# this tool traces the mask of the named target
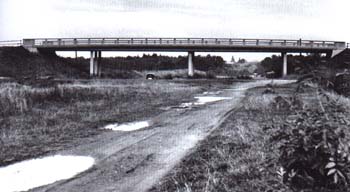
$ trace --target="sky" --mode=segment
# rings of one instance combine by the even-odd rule
[[[348,21],[350,9],[350,0],[344,0],[208,0],[73,0],[0,0],[0,40],[14,40],[26,38],[73,37],[189,37],[264,38],[276,38],[297,39],[350,41],[350,37]],[[233,55],[237,58],[241,56],[251,60],[263,58],[266,54],[257,54],[228,53],[216,55],[223,55],[226,60]],[[133,53],[135,54],[142,55],[142,53]]]

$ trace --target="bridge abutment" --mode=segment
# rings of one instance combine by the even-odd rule
[[[193,77],[194,75],[194,67],[193,62],[194,56],[194,52],[190,51],[192,52],[188,52],[188,76]]]
[[[287,75],[287,71],[288,73],[287,69],[288,65],[287,54],[286,52],[282,52],[283,66],[282,77],[286,77]]]

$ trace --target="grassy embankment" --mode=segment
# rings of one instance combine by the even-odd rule
[[[319,96],[315,88],[305,87],[296,92],[297,84],[275,87],[271,93],[267,93],[265,86],[249,90],[245,99],[241,102],[241,106],[236,109],[224,123],[207,138],[200,143],[192,152],[150,191],[182,191],[186,192],[197,191],[272,191],[327,191],[345,191],[341,182],[342,177],[338,176],[338,184],[333,184],[333,175],[327,175],[329,163],[318,165],[323,156],[313,153],[318,150],[310,144],[305,146],[305,142],[310,142],[319,136],[324,125],[320,121],[322,114],[314,112],[324,108],[328,123],[341,128],[344,133],[344,138],[350,139],[350,131],[340,123],[339,117],[344,117],[349,123],[350,99],[327,92],[328,98]],[[307,162],[311,164],[299,164],[299,169],[290,173],[284,173],[285,168],[281,170],[282,164],[300,162]],[[311,176],[320,175],[310,171],[315,166],[326,178],[321,184]],[[303,145],[302,153],[298,153],[298,143],[293,143],[293,134],[297,135],[296,141]],[[301,131],[307,126],[311,127],[320,126],[305,132]],[[308,115],[309,117],[296,118],[296,110],[299,115]],[[334,101],[338,104],[327,105],[330,101]],[[282,134],[285,138],[277,138]],[[312,151],[304,151],[305,148]],[[331,113],[335,114],[333,119]],[[317,159],[307,159],[312,157]],[[287,151],[286,146],[290,147]]]
[[[22,85],[15,83],[0,83],[0,166],[6,165],[17,161],[42,155],[46,153],[55,151],[78,144],[84,141],[84,138],[98,134],[105,130],[98,129],[107,124],[116,122],[120,123],[143,119],[148,117],[153,116],[162,111],[161,107],[178,104],[184,100],[192,99],[193,95],[210,87],[211,83],[206,83],[193,81],[184,83],[180,82],[132,80],[95,80],[91,81],[78,81],[71,83],[66,83],[53,85],[37,86]]]

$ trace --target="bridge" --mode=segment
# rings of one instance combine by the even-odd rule
[[[308,40],[266,39],[247,39],[225,38],[42,38],[38,39],[23,39],[19,44],[25,48],[32,52],[43,52],[68,51],[90,51],[90,72],[91,76],[99,76],[101,73],[101,67],[100,63],[102,55],[102,51],[134,51],[177,52],[188,52],[188,75],[192,77],[194,73],[193,60],[195,52],[274,52],[282,54],[283,62],[283,76],[287,75],[287,53],[325,53],[330,57],[335,56],[347,48],[346,42],[334,41]]]

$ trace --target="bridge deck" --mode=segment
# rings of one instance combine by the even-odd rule
[[[299,40],[267,39],[242,39],[220,38],[53,38],[48,39],[24,39],[22,44],[26,47],[59,51],[89,51],[93,50],[110,51],[176,51],[225,52],[304,52],[330,52],[330,51],[343,49],[347,46],[345,42],[329,41]]]

